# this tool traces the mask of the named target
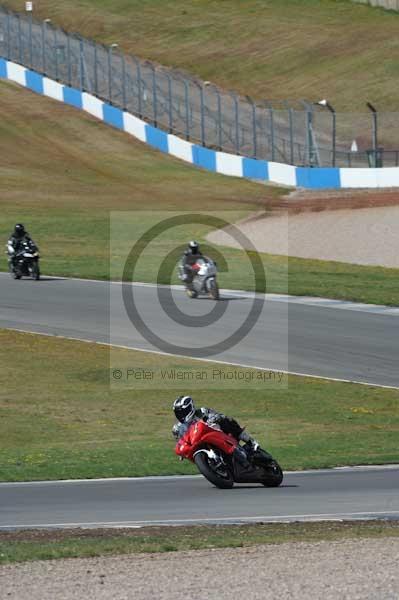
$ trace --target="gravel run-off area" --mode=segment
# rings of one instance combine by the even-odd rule
[[[189,600],[219,600],[241,598],[247,600],[288,599],[395,600],[399,599],[399,538],[383,538],[310,543],[299,542],[231,549],[220,549],[154,554],[142,554],[108,557],[44,561],[0,566],[0,600],[13,598],[19,600]]]
[[[258,213],[238,224],[240,229],[252,243],[258,252],[305,258],[336,261],[348,263],[399,268],[399,206],[379,206],[370,208],[365,208],[294,212],[289,210],[273,212],[265,216],[265,213]],[[240,243],[232,238],[227,230],[215,232],[208,235],[208,240],[213,243],[240,248]]]

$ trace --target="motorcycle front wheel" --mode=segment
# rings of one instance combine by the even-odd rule
[[[186,293],[189,298],[193,299],[197,298],[197,292],[192,289],[186,288]]]
[[[195,463],[198,469],[203,476],[211,483],[217,487],[221,489],[229,489],[233,487],[234,483],[233,476],[227,468],[223,471],[214,468],[211,461],[205,452],[199,452],[194,458]]]
[[[38,263],[36,262],[37,263],[33,263],[30,268],[30,273],[32,278],[37,281],[40,279],[40,271]]]
[[[21,276],[19,275],[18,274],[12,265],[13,264],[9,264],[9,272],[12,278],[15,279],[20,279]]]
[[[280,466],[274,459],[268,466],[265,470],[267,471],[267,478],[262,481],[262,484],[266,487],[279,487],[283,480],[283,472]]]
[[[212,299],[216,301],[218,301],[220,298],[219,288],[217,283],[214,279],[209,282],[209,294]]]

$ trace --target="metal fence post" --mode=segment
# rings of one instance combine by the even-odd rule
[[[94,43],[94,91],[96,96],[98,96],[98,73],[97,69],[98,63],[98,59],[97,52],[98,54],[97,48],[97,44]]]
[[[10,50],[11,46],[10,35],[10,15],[11,14],[7,13],[7,59],[11,60],[10,59]]]
[[[112,67],[111,63],[112,59],[112,46],[108,46],[108,53],[107,57],[108,63],[108,98],[110,103],[112,104]]]
[[[84,68],[83,47],[83,40],[79,38],[79,67],[80,89],[83,90],[84,84]]]
[[[30,11],[29,16],[29,35],[28,33],[29,39],[29,63],[31,68],[32,68],[33,58],[33,53],[32,34],[32,14]]]
[[[335,167],[336,163],[336,114],[335,110],[331,104],[330,104],[326,98],[315,103],[316,105],[324,107],[328,109],[332,116],[332,167]]]
[[[165,73],[168,83],[168,104],[169,112],[168,110],[169,129],[169,133],[172,133],[173,129],[173,116],[172,111],[173,111],[172,90],[172,82],[171,78],[169,74]]]
[[[54,30],[54,49],[55,69],[55,78],[58,82],[58,54],[57,35],[57,31],[55,27]]]
[[[222,137],[222,111],[221,96],[219,92],[218,88],[215,87],[215,91],[217,96],[217,108],[218,136],[218,145],[220,150],[222,150],[222,146],[223,142]]]
[[[335,110],[332,114],[332,120],[333,134],[332,132],[333,138],[333,156],[332,165],[335,169],[336,165],[336,113]]]
[[[235,148],[236,154],[240,154],[239,132],[239,111],[238,100],[237,96],[233,93],[230,94],[233,98],[234,103],[235,119]]]
[[[294,162],[294,146],[293,125],[293,109],[290,107],[288,111],[289,115],[289,119],[290,139],[290,162],[293,166]]]
[[[378,123],[377,114],[378,116],[377,109],[368,101],[366,104],[372,114],[373,134],[373,147],[374,165],[375,169],[379,164],[378,157]]]
[[[44,20],[41,25],[41,29],[42,49],[42,69],[44,74],[46,74],[46,70],[45,49],[45,27],[46,25]],[[69,42],[69,38],[68,36],[68,40]]]
[[[197,87],[198,87],[200,94],[200,119],[201,141],[201,145],[205,147],[205,133],[204,112],[204,94],[202,85],[196,81],[194,82]]]
[[[187,80],[184,80],[185,94],[185,101],[186,123],[186,140],[188,141],[190,138],[190,116],[189,95],[189,88]]]
[[[138,109],[139,117],[142,118],[142,104],[141,83],[141,69],[140,62],[133,54],[131,57],[133,60],[135,64],[136,68],[137,88],[138,92]]]
[[[256,158],[257,156],[257,136],[256,115],[256,105],[254,101],[253,101],[251,97],[247,96],[247,99],[251,106],[252,114],[252,123],[253,137],[252,135],[253,143],[253,157]]]
[[[127,105],[126,96],[126,64],[125,55],[123,54],[121,55],[122,63],[122,98],[123,110],[126,110]]]
[[[68,83],[70,87],[71,85],[71,80],[72,76],[71,67],[71,52],[70,41],[70,37],[68,34],[67,39],[67,71]]]
[[[17,16],[18,22],[18,39],[19,59],[19,63],[22,64],[22,38],[21,23],[21,19],[20,15]]]
[[[275,161],[275,141],[274,120],[274,112],[272,107],[269,108],[270,126],[270,140],[272,153],[271,154],[272,161]]]
[[[152,88],[153,108],[153,121],[155,128],[157,125],[157,102],[156,81],[156,76],[155,69],[154,65],[151,64],[152,74]]]
[[[313,147],[312,124],[312,118],[313,116],[311,110],[308,108],[306,111],[306,123],[307,141],[306,145],[307,151],[307,165],[310,166],[312,165],[313,153]]]

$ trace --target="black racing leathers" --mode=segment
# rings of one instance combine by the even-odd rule
[[[23,242],[31,242],[33,241],[26,232],[22,237],[18,237],[12,233],[7,243],[7,251],[10,263],[14,266],[16,262],[16,258],[22,247]]]
[[[185,282],[189,284],[192,282],[194,274],[192,270],[192,266],[196,263],[198,259],[203,257],[202,253],[198,252],[194,254],[187,250],[186,250],[183,256],[181,264],[182,264],[184,274],[185,278],[184,277]]]
[[[238,441],[241,435],[244,430],[235,419],[229,417],[221,413],[216,412],[212,409],[203,407],[196,410],[195,415],[196,418],[201,419],[206,422],[218,424],[224,433],[233,435]]]

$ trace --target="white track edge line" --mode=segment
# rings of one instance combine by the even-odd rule
[[[322,520],[345,520],[366,518],[368,521],[378,516],[384,516],[399,515],[399,511],[393,511],[372,511],[341,513],[320,513],[267,516],[263,515],[257,516],[240,516],[205,518],[175,519],[131,521],[91,522],[50,523],[32,524],[6,525],[0,526],[0,530],[11,529],[42,528],[51,528],[84,527],[89,528],[98,527],[125,528],[123,527],[137,528],[149,525],[168,525],[192,523],[192,524],[225,522],[229,523],[258,522],[278,522],[291,521],[296,519],[301,520],[317,521]]]

